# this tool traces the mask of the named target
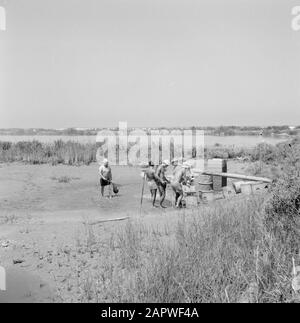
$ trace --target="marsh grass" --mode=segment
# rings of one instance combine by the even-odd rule
[[[70,141],[66,142],[59,140],[51,144],[42,143],[37,141],[23,142],[12,143],[8,142],[0,142],[0,162],[23,162],[33,164],[43,164],[48,163],[54,165],[60,164],[71,165],[80,165],[84,164],[86,165],[96,161],[96,144],[81,144],[77,142]]]
[[[84,144],[78,143],[78,142],[58,140],[51,144],[43,143],[37,141],[19,142],[15,143],[7,142],[0,142],[0,162],[23,162],[33,164],[41,164],[48,163],[54,165],[60,164],[71,165],[88,165],[91,163],[96,161],[97,145],[88,143]],[[288,143],[279,144],[275,146],[265,143],[261,143],[254,147],[223,146],[219,144],[205,148],[205,158],[239,159],[252,162],[259,161],[266,163],[277,163],[285,157],[285,153],[288,148]]]

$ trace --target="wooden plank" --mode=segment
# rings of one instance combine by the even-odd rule
[[[261,177],[252,176],[237,174],[230,173],[216,172],[204,171],[197,169],[195,169],[191,170],[195,173],[200,173],[206,175],[210,175],[214,176],[225,177],[229,178],[246,180],[251,181],[255,181],[267,183],[272,183],[272,180],[267,178]]]
[[[82,223],[89,225],[94,225],[107,222],[121,221],[131,218],[128,216],[124,217],[114,218],[105,219],[101,219],[96,221],[88,222],[90,221],[85,222],[85,221]]]

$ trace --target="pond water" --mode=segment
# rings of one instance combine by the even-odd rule
[[[28,272],[24,271],[20,269],[10,268],[6,268],[6,291],[0,291],[0,303],[22,303],[49,302],[53,301],[53,297],[50,289],[47,284],[43,283],[40,278],[35,276]]]

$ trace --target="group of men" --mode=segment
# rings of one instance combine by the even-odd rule
[[[159,192],[160,198],[159,204],[161,208],[166,208],[163,204],[166,196],[166,191],[168,183],[173,190],[175,194],[175,207],[180,208],[182,205],[182,201],[184,192],[183,189],[183,185],[188,184],[191,180],[190,165],[187,163],[180,164],[178,159],[173,159],[171,163],[172,169],[170,176],[166,175],[167,170],[170,165],[169,161],[165,160],[159,165],[155,167],[154,163],[150,161],[148,167],[145,172],[144,175],[149,187],[151,195],[152,200],[152,204],[155,208],[156,204],[157,191]],[[102,164],[100,165],[99,170],[101,192],[101,196],[104,197],[104,190],[107,185],[109,188],[109,198],[113,197],[112,196],[112,173],[111,168],[107,159],[104,159]]]
[[[152,200],[152,204],[155,208],[155,205],[157,193],[158,190],[160,197],[159,203],[160,207],[165,208],[163,204],[166,196],[166,192],[167,186],[169,183],[175,194],[175,207],[177,208],[181,207],[184,192],[183,189],[183,185],[189,183],[191,179],[190,169],[190,165],[187,163],[179,164],[179,159],[173,159],[171,163],[172,167],[173,167],[172,172],[168,179],[166,172],[170,164],[168,160],[163,161],[160,165],[156,168],[154,164],[150,160],[148,169],[145,171],[145,175],[150,191]]]

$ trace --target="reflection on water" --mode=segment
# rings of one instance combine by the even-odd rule
[[[11,268],[6,269],[6,291],[0,291],[0,303],[24,303],[47,302],[52,302],[53,298],[49,287],[44,283],[37,277],[27,272],[17,269]]]

